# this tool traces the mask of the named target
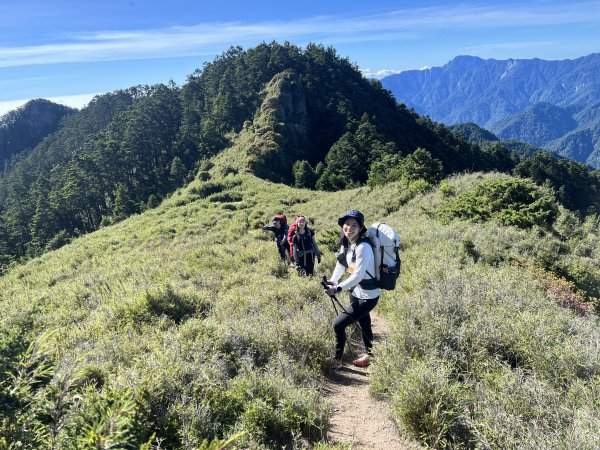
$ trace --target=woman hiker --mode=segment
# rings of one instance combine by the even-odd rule
[[[333,325],[336,341],[335,356],[328,363],[329,368],[334,370],[342,367],[342,358],[346,341],[346,327],[355,322],[359,323],[366,353],[353,361],[354,366],[365,367],[369,365],[372,354],[373,335],[371,325],[370,311],[376,306],[380,295],[380,290],[377,286],[377,279],[370,274],[374,272],[374,254],[367,237],[362,237],[366,231],[364,224],[364,216],[360,211],[351,210],[337,220],[342,229],[341,236],[341,246],[336,265],[326,290],[327,295],[334,295],[345,291],[349,292],[350,305],[335,318]],[[338,282],[346,270],[349,275],[344,281]]]
[[[307,225],[307,221],[305,216],[297,216],[295,220],[295,229],[291,241],[292,244],[291,251],[299,275],[305,275],[312,276],[314,273],[315,258],[320,264],[321,258],[321,253],[319,249],[313,231]]]
[[[287,240],[288,230],[287,217],[283,214],[279,214],[274,216],[273,216],[271,220],[272,226],[262,226],[262,229],[266,231],[272,231],[274,234],[274,239],[276,242],[279,255],[282,261],[286,261],[286,252],[290,257],[290,248]]]

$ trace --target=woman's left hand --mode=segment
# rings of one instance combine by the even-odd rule
[[[334,283],[334,284],[327,286],[329,287],[325,290],[326,294],[331,296],[336,294],[337,290],[337,284]]]

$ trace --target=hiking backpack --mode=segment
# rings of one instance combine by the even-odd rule
[[[289,226],[287,238],[290,250],[290,257],[292,261],[294,261],[293,248],[293,238],[297,229],[297,224],[294,222]]]
[[[399,254],[400,238],[397,232],[391,227],[384,223],[377,222],[367,228],[364,238],[367,238],[373,249],[375,265],[375,273],[378,283],[378,287],[385,290],[394,290],[400,273],[401,262]]]
[[[282,226],[287,225],[287,218],[285,214],[278,214],[273,217],[273,220],[279,220]]]

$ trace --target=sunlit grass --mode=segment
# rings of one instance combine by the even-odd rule
[[[150,444],[164,448],[192,448],[207,440],[235,435],[239,446],[271,448],[307,439],[320,447],[331,411],[320,388],[321,363],[333,350],[332,309],[318,282],[333,269],[337,217],[351,208],[363,210],[368,222],[385,221],[396,229],[402,237],[402,275],[396,291],[384,293],[379,308],[393,329],[388,341],[377,345],[372,380],[372,393],[389,399],[396,419],[420,441],[434,447],[596,448],[600,406],[597,401],[600,354],[596,315],[587,309],[563,306],[593,304],[593,282],[598,283],[598,222],[569,220],[564,210],[553,231],[504,227],[494,223],[439,222],[433,213],[447,198],[472,188],[482,180],[506,176],[473,174],[451,178],[434,190],[425,184],[366,187],[334,193],[301,190],[260,180],[248,174],[218,176],[221,162],[209,171],[210,180],[198,179],[163,202],[158,208],[102,229],[15,269],[0,279],[0,369],[16,375],[22,367],[43,367],[26,355],[29,343],[45,344],[40,358],[52,367],[52,376],[30,373],[3,381],[0,440],[19,437],[40,446],[103,433],[124,447]],[[259,226],[277,212],[307,216],[325,254],[312,279],[302,278],[280,262],[273,241]],[[101,427],[115,413],[113,431]]]

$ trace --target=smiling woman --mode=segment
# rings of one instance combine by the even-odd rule
[[[369,268],[374,268],[374,255],[372,247],[363,237],[367,231],[364,225],[364,214],[357,210],[351,210],[337,220],[342,230],[341,236],[340,251],[336,265],[330,280],[327,284],[326,294],[333,296],[343,291],[348,291],[350,303],[336,318],[333,323],[336,341],[335,356],[328,361],[329,369],[336,370],[340,369],[343,364],[342,360],[346,341],[346,328],[354,323],[360,331],[365,351],[359,358],[353,351],[353,364],[360,367],[369,366],[372,355],[373,339],[370,313],[379,301],[380,292],[376,277],[369,272]],[[338,282],[347,270],[349,276],[342,282]]]

